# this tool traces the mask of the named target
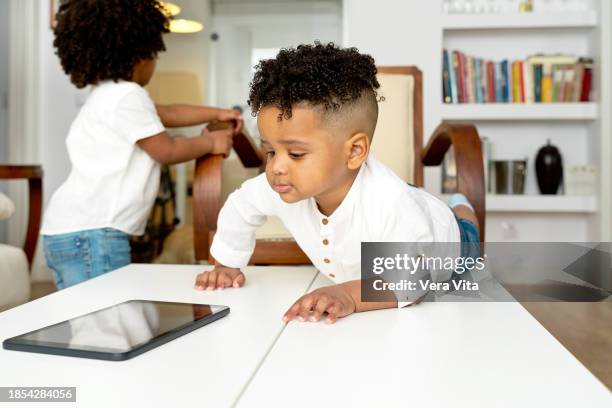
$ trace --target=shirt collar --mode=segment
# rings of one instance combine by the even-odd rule
[[[319,218],[322,219],[328,219],[329,222],[336,223],[345,218],[349,214],[350,214],[355,205],[360,195],[361,187],[365,177],[366,168],[371,157],[369,157],[361,166],[356,177],[353,182],[347,194],[340,204],[330,216],[326,216],[319,211],[316,201],[313,196],[310,199],[310,204]]]

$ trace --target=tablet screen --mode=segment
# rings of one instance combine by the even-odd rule
[[[224,306],[139,300],[133,300],[103,309],[12,338],[4,343],[18,344],[45,348],[60,349],[100,353],[122,354],[138,348],[157,339],[166,337],[170,340],[216,319],[214,315],[227,314],[228,308]],[[23,351],[45,352],[45,350],[36,350],[31,349]],[[73,355],[80,355],[67,352],[60,354]]]

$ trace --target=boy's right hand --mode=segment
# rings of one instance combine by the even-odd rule
[[[229,287],[237,288],[243,286],[245,282],[245,276],[239,269],[226,267],[221,265],[215,265],[215,268],[211,271],[206,271],[197,275],[195,283],[195,290],[208,290],[221,289]]]
[[[227,157],[233,145],[233,134],[232,130],[228,129],[217,130],[211,131],[206,128],[204,128],[201,133],[201,136],[207,139],[210,147],[209,152],[211,154],[221,154],[225,157]]]

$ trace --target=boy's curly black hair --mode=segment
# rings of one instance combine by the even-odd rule
[[[64,70],[70,77],[72,82],[79,88],[105,80],[131,80],[134,66],[141,60],[156,58],[157,53],[165,50],[162,34],[168,32],[169,21],[158,0],[63,0],[58,10],[54,44]]]
[[[355,48],[339,48],[334,43],[323,44],[316,42],[312,45],[300,45],[296,48],[282,49],[274,59],[262,60],[256,67],[256,72],[251,83],[248,103],[255,116],[263,106],[272,105],[280,109],[279,120],[292,118],[292,105],[302,102],[306,102],[314,106],[321,106],[325,112],[337,112],[344,106],[352,104],[363,96],[365,91],[376,104],[376,90],[380,86],[376,77],[377,71],[374,60],[370,55],[362,54]]]

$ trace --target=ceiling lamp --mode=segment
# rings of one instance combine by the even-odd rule
[[[179,19],[172,19],[170,22],[170,32],[175,33],[195,33],[203,30],[203,24],[193,20]]]
[[[181,8],[177,4],[169,2],[165,2],[161,1],[160,3],[163,9],[165,14],[172,17],[177,15],[181,12]]]

